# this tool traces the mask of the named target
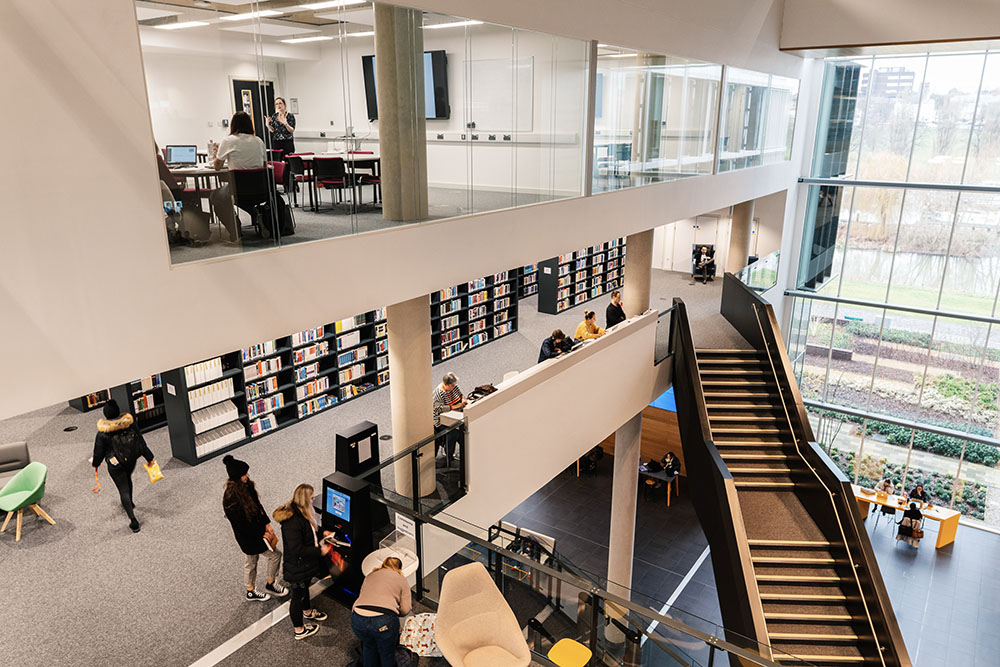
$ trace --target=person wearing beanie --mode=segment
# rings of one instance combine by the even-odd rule
[[[277,538],[271,526],[270,521],[261,503],[253,481],[249,477],[249,464],[227,454],[223,459],[228,478],[225,484],[223,499],[224,513],[231,524],[237,543],[245,556],[244,572],[247,601],[268,601],[272,594],[280,597],[288,594],[287,589],[276,582],[276,576],[283,556],[277,545]],[[258,562],[262,554],[267,562],[267,582],[263,593],[256,590],[257,570]]]
[[[99,494],[101,487],[98,472],[102,463],[106,461],[109,473],[119,492],[121,503],[130,521],[129,526],[133,532],[139,532],[140,527],[134,512],[132,475],[139,457],[144,457],[150,465],[156,460],[134,422],[133,416],[129,413],[122,415],[117,402],[112,399],[104,404],[103,410],[104,418],[98,420],[92,463],[94,467],[94,477],[97,484],[93,491]]]

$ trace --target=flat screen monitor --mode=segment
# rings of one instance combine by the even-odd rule
[[[450,107],[447,74],[447,58],[445,50],[424,51],[424,83],[425,117],[429,119],[450,119]],[[362,56],[368,116],[369,120],[377,120],[378,116],[375,71],[375,61],[373,55]]]
[[[345,521],[350,521],[350,507],[351,499],[348,495],[327,486],[327,491],[325,507],[326,512]]]
[[[166,148],[166,155],[165,159],[168,164],[175,164],[194,165],[197,161],[197,145],[168,145]]]

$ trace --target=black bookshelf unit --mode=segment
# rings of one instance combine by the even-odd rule
[[[260,343],[196,364],[162,374],[167,420],[174,457],[193,465],[219,455],[257,438],[295,423],[388,383],[387,333],[384,307],[358,316]]]
[[[194,465],[237,447],[246,441],[248,432],[247,407],[241,351],[236,351],[194,364],[162,373],[167,422],[173,456],[186,463]]]
[[[623,237],[543,261],[538,264],[538,310],[551,315],[559,313],[621,287],[624,273],[624,257],[626,250]]]
[[[522,267],[518,270],[518,288],[519,298],[522,299],[537,293],[538,289],[539,264],[530,264]]]
[[[110,397],[110,390],[106,389],[102,389],[82,397],[72,399],[67,403],[75,409],[81,412],[86,412],[97,408],[103,405]]]
[[[431,294],[431,329],[432,363],[436,364],[509,334],[517,330],[518,301],[520,269],[512,269],[443,289]]]
[[[139,430],[144,433],[160,428],[167,425],[166,409],[164,399],[161,374],[154,375],[111,388],[111,395],[116,401],[123,412],[127,411],[131,413]]]

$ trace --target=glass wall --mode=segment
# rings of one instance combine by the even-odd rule
[[[799,84],[797,80],[727,66],[720,116],[721,122],[718,155],[718,171],[723,172],[777,162],[790,159]]]
[[[722,68],[718,65],[604,45],[598,48],[595,118],[593,191],[598,192],[675,179],[687,176],[712,173],[718,99]]]

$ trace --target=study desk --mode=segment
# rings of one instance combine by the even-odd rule
[[[927,509],[921,508],[920,510],[924,517],[939,522],[939,527],[936,548],[940,548],[954,542],[959,524],[960,512],[939,506],[933,506]],[[864,517],[868,516],[872,504],[880,505],[902,510],[908,509],[909,501],[900,502],[904,497],[893,494],[888,495],[884,501],[879,500],[876,493],[869,495],[861,491],[861,486],[852,483],[852,488],[859,507]]]
[[[640,479],[644,477],[650,479],[661,481],[665,483],[666,491],[666,506],[670,508],[671,489],[676,488],[676,495],[679,497],[679,473],[671,475],[662,470],[658,471],[647,471],[640,469],[638,471]]]
[[[354,153],[314,153],[312,154],[299,154],[308,175],[312,175],[314,158],[340,158],[348,165],[354,169],[370,170],[372,178],[380,178],[380,155],[376,154]],[[315,178],[309,178],[311,202],[318,202],[318,195]],[[353,204],[357,207],[357,197],[360,193],[360,186],[353,177],[351,185],[352,190]],[[313,210],[318,212],[318,205],[314,203]]]

